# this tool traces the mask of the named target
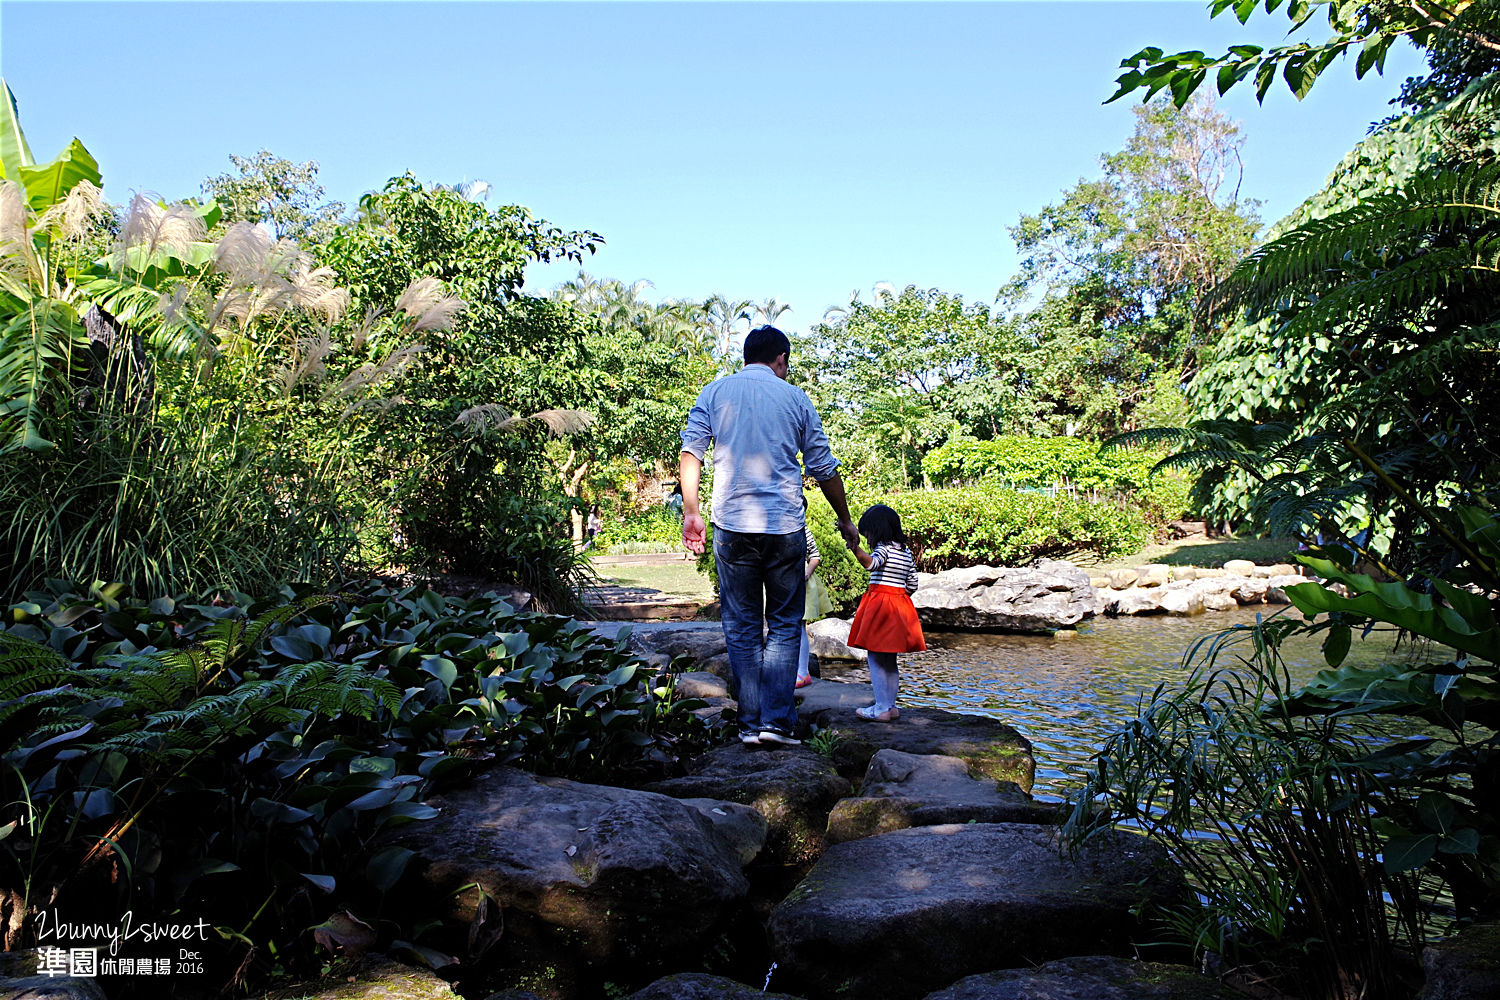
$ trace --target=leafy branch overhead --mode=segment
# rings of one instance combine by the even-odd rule
[[[1314,22],[1320,13],[1325,14],[1331,34],[1321,42],[1298,41],[1270,48],[1252,44],[1231,45],[1222,55],[1211,56],[1197,50],[1168,54],[1158,47],[1147,47],[1120,62],[1127,71],[1117,78],[1118,89],[1109,102],[1143,90],[1145,100],[1166,89],[1178,107],[1183,107],[1205,81],[1212,78],[1220,95],[1248,80],[1253,81],[1258,101],[1263,101],[1279,77],[1299,100],[1306,96],[1320,75],[1341,57],[1354,54],[1356,78],[1362,78],[1373,69],[1381,74],[1391,46],[1404,39],[1423,49],[1450,42],[1500,53],[1500,41],[1486,4],[1469,0],[1444,5],[1435,3],[1361,3],[1356,0],[1290,0],[1284,11],[1291,23],[1290,35]],[[1216,17],[1229,11],[1244,25],[1262,4],[1261,0],[1212,0],[1211,15]],[[1283,6],[1283,0],[1263,0],[1264,11],[1271,15]]]

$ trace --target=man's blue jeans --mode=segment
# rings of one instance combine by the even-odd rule
[[[805,598],[805,535],[801,531],[783,535],[733,532],[716,526],[712,538],[719,581],[721,617],[730,665],[736,679],[739,724],[742,732],[776,731],[791,736],[796,724],[794,691]],[[763,636],[762,621],[768,627]]]

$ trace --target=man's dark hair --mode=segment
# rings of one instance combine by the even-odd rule
[[[860,518],[857,527],[858,532],[867,540],[872,548],[882,544],[897,543],[904,545],[908,544],[908,538],[902,529],[899,516],[893,508],[882,504],[876,504],[867,509]]]
[[[790,342],[785,333],[772,326],[766,325],[751,330],[744,341],[743,353],[745,364],[769,364],[781,355],[790,353]]]

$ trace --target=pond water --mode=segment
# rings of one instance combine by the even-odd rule
[[[1181,657],[1197,640],[1237,624],[1248,624],[1279,609],[1266,607],[1205,614],[1191,618],[1166,616],[1102,618],[1055,636],[1029,636],[970,633],[927,633],[928,651],[900,657],[901,687],[900,704],[990,716],[1012,725],[1033,743],[1037,768],[1034,795],[1041,800],[1059,801],[1080,784],[1092,756],[1112,732],[1134,717],[1138,699],[1160,684],[1172,685],[1188,676]],[[1282,648],[1294,684],[1305,683],[1326,666],[1319,637],[1295,637]],[[1347,662],[1370,664],[1413,656],[1409,644],[1397,649],[1391,633],[1356,640]],[[841,665],[824,671],[829,678],[868,681],[863,665]],[[1239,661],[1228,655],[1217,664],[1222,668]]]

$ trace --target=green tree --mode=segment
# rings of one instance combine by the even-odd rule
[[[344,209],[343,203],[324,201],[324,187],[317,181],[319,166],[316,161],[296,162],[275,155],[263,149],[251,157],[229,155],[236,173],[224,173],[205,180],[202,186],[204,194],[218,202],[222,209],[225,228],[236,222],[265,223],[278,238],[291,238],[302,242],[321,243],[331,235]]]
[[[871,303],[855,295],[848,306],[832,310],[796,346],[792,378],[808,390],[841,449],[849,449],[894,471],[901,485],[910,485],[923,452],[954,432],[990,437],[1009,422],[1026,394],[1024,345],[981,304],[965,304],[960,296],[909,286],[900,292],[884,286],[875,289]]]
[[[1496,402],[1496,287],[1493,276],[1500,77],[1467,35],[1434,34],[1429,77],[1408,84],[1405,100],[1424,109],[1390,119],[1346,157],[1323,188],[1271,231],[1272,239],[1243,265],[1225,291],[1245,312],[1191,388],[1196,422],[1177,433],[1183,447],[1178,460],[1209,472],[1199,483],[1221,517],[1261,517],[1279,530],[1353,534],[1370,527],[1387,572],[1441,571],[1453,552],[1440,531],[1418,511],[1446,512],[1457,497],[1493,490],[1500,470],[1483,421]],[[1483,73],[1446,101],[1464,67]],[[1494,28],[1491,21],[1468,20],[1474,30]],[[1439,540],[1424,557],[1423,540]]]
[[[1434,65],[1434,74],[1417,89],[1435,84],[1440,96],[1453,97],[1462,89],[1462,82],[1494,70],[1500,59],[1500,34],[1495,33],[1493,6],[1481,0],[1456,0],[1446,3],[1427,3],[1344,0],[1295,0],[1284,7],[1294,34],[1325,13],[1330,35],[1320,42],[1297,41],[1269,49],[1249,44],[1234,45],[1215,58],[1197,50],[1168,54],[1158,47],[1148,47],[1120,62],[1127,71],[1117,79],[1118,89],[1111,101],[1144,89],[1146,99],[1165,89],[1178,107],[1185,106],[1206,79],[1213,78],[1220,95],[1247,80],[1253,80],[1258,100],[1263,100],[1280,76],[1299,101],[1309,92],[1319,75],[1339,59],[1355,53],[1355,76],[1362,79],[1372,68],[1381,73],[1390,47],[1403,38],[1423,50],[1447,50],[1469,64],[1455,73],[1453,65]],[[1243,25],[1262,5],[1260,0],[1213,0],[1210,10],[1214,18],[1230,10]],[[1273,15],[1283,0],[1263,0],[1266,13]]]
[[[1180,110],[1161,100],[1135,108],[1136,125],[1123,150],[1102,156],[1103,175],[1065,191],[1062,201],[1021,219],[1011,232],[1022,261],[1021,271],[1002,295],[1021,308],[1041,296],[1070,298],[1069,311],[1123,351],[1143,354],[1157,365],[1192,374],[1202,348],[1215,340],[1220,323],[1214,289],[1249,250],[1259,227],[1255,202],[1241,198],[1243,140],[1238,125],[1217,111],[1209,101],[1199,100]]]
[[[573,575],[571,547],[554,523],[566,517],[566,500],[545,451],[548,435],[577,433],[587,420],[578,411],[591,395],[584,363],[586,324],[569,304],[521,293],[527,263],[563,258],[580,262],[602,242],[596,233],[558,230],[520,206],[486,207],[468,191],[442,186],[426,187],[408,173],[361,199],[357,216],[328,239],[326,259],[347,281],[356,311],[378,319],[378,304],[416,284],[421,312],[432,317],[435,325],[417,324],[424,337],[402,397],[393,401],[383,418],[384,433],[367,464],[371,485],[392,484],[387,501],[396,535],[412,547],[409,556],[449,568],[517,579],[552,604],[566,604]],[[450,330],[435,321],[456,315]]]

